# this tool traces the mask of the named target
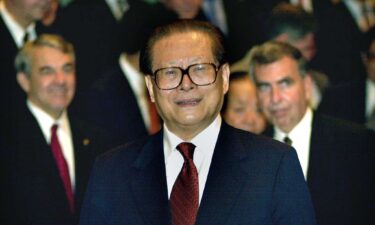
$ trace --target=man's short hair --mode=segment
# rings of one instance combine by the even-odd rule
[[[56,49],[66,54],[69,54],[75,61],[75,55],[73,45],[62,38],[61,36],[49,34],[43,34],[38,37],[33,41],[28,41],[21,49],[16,56],[15,61],[15,68],[17,72],[22,72],[29,75],[31,72],[31,66],[33,58],[33,54],[32,54],[34,49],[40,47],[48,47]]]
[[[224,37],[222,33],[219,29],[207,22],[186,19],[184,20],[178,20],[168,24],[161,26],[157,27],[149,37],[144,47],[142,48],[140,58],[140,67],[141,71],[145,74],[152,74],[152,61],[153,49],[156,42],[160,40],[173,34],[182,33],[186,33],[192,31],[198,32],[202,33],[206,35],[211,39],[212,47],[211,52],[212,50],[215,62],[221,64],[226,63],[226,54],[224,46]]]
[[[281,3],[274,7],[271,13],[266,31],[268,40],[271,40],[284,33],[288,35],[291,41],[295,41],[300,40],[305,37],[309,33],[314,33],[317,29],[317,23],[313,15],[307,12],[302,8],[298,6],[295,6],[289,3]]]
[[[250,73],[251,77],[255,80],[255,67],[260,66],[267,65],[275,62],[285,57],[289,57],[297,61],[300,73],[303,78],[306,74],[307,68],[307,63],[300,51],[296,48],[286,43],[278,42],[274,41],[270,41],[261,45],[255,46],[251,49],[250,54]]]

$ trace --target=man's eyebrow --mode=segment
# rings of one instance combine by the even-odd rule
[[[285,82],[286,81],[293,81],[292,77],[289,75],[285,75],[284,77],[276,81],[276,83],[280,84],[281,83]]]

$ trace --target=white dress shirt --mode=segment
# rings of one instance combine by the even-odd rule
[[[209,21],[219,28],[224,34],[228,34],[228,28],[226,15],[224,7],[223,0],[203,0],[202,7],[202,9],[206,16],[208,17]]]
[[[294,5],[300,5],[305,11],[309,12],[313,12],[312,0],[290,0],[290,3]]]
[[[122,18],[124,14],[129,8],[129,4],[128,4],[127,0],[105,0],[113,15],[115,17],[117,21],[120,21]]]
[[[375,13],[373,12],[374,8],[373,9],[373,4],[371,1],[365,0],[363,3],[357,0],[343,0],[343,2],[346,6],[355,20],[359,28],[364,32],[366,32],[369,28],[375,24]],[[367,16],[368,22],[371,24],[367,24],[366,19]],[[363,7],[365,7],[365,11],[363,11]]]
[[[133,92],[134,93],[144,122],[147,129],[149,130],[151,125],[151,119],[150,119],[148,94],[147,93],[145,81],[145,76],[138,70],[131,65],[127,59],[125,54],[122,54],[120,57],[119,63],[125,77],[129,83]]]
[[[0,1],[0,14],[12,37],[18,48],[22,47],[24,43],[23,42],[24,37],[27,31],[29,40],[35,40],[37,36],[35,29],[35,23],[30,24],[25,30],[21,25],[19,25],[14,19],[8,10],[6,9],[4,1]]]
[[[199,180],[199,204],[202,198],[211,162],[221,125],[222,120],[219,114],[216,119],[204,130],[196,136],[189,142],[193,143],[196,147],[194,153],[194,158],[193,160],[198,172]],[[185,141],[181,139],[169,131],[164,123],[164,136],[163,140],[164,150],[164,154],[167,180],[168,192],[168,196],[170,199],[171,192],[174,184],[182,168],[184,161],[183,157],[179,151],[176,148],[180,143]]]
[[[27,105],[29,109],[33,115],[36,119],[41,129],[46,141],[46,143],[50,144],[51,138],[51,129],[52,125],[56,124],[58,125],[57,134],[62,150],[63,154],[68,166],[70,178],[73,190],[75,190],[75,163],[73,142],[71,132],[70,126],[66,110],[63,112],[61,116],[58,120],[53,119],[53,118],[37,106],[30,101],[27,101]]]
[[[368,79],[367,78],[366,85],[366,118],[368,118],[371,116],[375,109],[375,82]]]
[[[298,157],[300,163],[302,168],[305,179],[307,178],[307,173],[309,164],[310,148],[312,125],[313,114],[311,109],[308,108],[304,116],[300,122],[287,134],[281,131],[279,128],[275,127],[275,132],[274,139],[282,142],[286,135],[292,140],[292,145],[296,150]]]

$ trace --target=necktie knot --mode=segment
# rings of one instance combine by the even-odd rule
[[[51,128],[51,133],[54,134],[57,132],[58,126],[57,124],[53,124]]]
[[[182,142],[176,147],[183,156],[185,161],[189,160],[189,159],[193,160],[194,151],[196,146],[193,144],[189,142]]]
[[[292,140],[287,136],[285,136],[283,140],[283,142],[291,146],[292,144]]]

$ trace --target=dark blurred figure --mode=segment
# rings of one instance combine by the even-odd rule
[[[74,96],[75,90],[75,59],[73,46],[58,36],[50,35],[42,35],[32,42],[27,42],[17,55],[15,61],[18,83],[27,95],[27,100],[20,111],[13,113],[11,118],[12,122],[10,127],[1,127],[1,132],[4,143],[0,142],[2,148],[3,168],[4,175],[3,179],[0,223],[16,225],[72,225],[77,224],[82,200],[93,161],[98,153],[106,148],[105,137],[98,131],[86,125],[68,113],[68,108]]]
[[[346,84],[338,85],[328,89],[319,108],[321,112],[340,118],[352,121],[360,124],[367,125],[370,129],[375,129],[374,120],[375,122],[375,28],[372,28],[367,32],[363,46],[363,51],[362,56],[366,70],[366,79],[359,81]]]
[[[16,72],[14,68],[14,60],[19,48],[23,46],[24,42],[28,40],[34,40],[39,32],[36,28],[37,22],[41,20],[49,9],[50,8],[51,0],[36,0],[32,1],[28,0],[4,0],[0,2],[0,100],[2,107],[0,114],[0,120],[7,122],[9,121],[9,117],[23,102],[25,98],[25,95],[17,84],[16,77]]]
[[[228,60],[231,62],[238,60],[245,55],[247,49],[256,44],[260,43],[263,39],[263,33],[259,26],[264,17],[258,16],[257,12],[261,10],[258,5],[261,4],[256,1],[228,0],[162,0],[161,2],[165,5],[168,10],[174,13],[177,18],[194,19],[205,21],[207,21],[218,27],[224,34],[226,40]]]
[[[319,26],[316,37],[317,47],[317,55],[313,60],[311,65],[320,71],[323,71],[329,77],[331,85],[334,85],[354,82],[365,79],[364,73],[365,69],[361,59],[361,45],[363,37],[363,33],[357,24],[353,16],[348,9],[345,2],[357,2],[357,0],[342,0],[340,1],[335,1],[332,5],[321,10],[319,12],[316,16]]]
[[[132,6],[124,16],[122,24],[122,41],[121,46],[122,52],[116,64],[103,73],[101,77],[93,85],[84,97],[84,102],[79,106],[84,115],[86,120],[107,130],[115,140],[111,145],[115,146],[147,136],[154,133],[160,129],[160,122],[154,104],[150,102],[145,83],[144,76],[139,67],[139,53],[149,33],[157,26],[165,23],[173,18],[163,17],[159,17],[155,10],[149,8]]]

